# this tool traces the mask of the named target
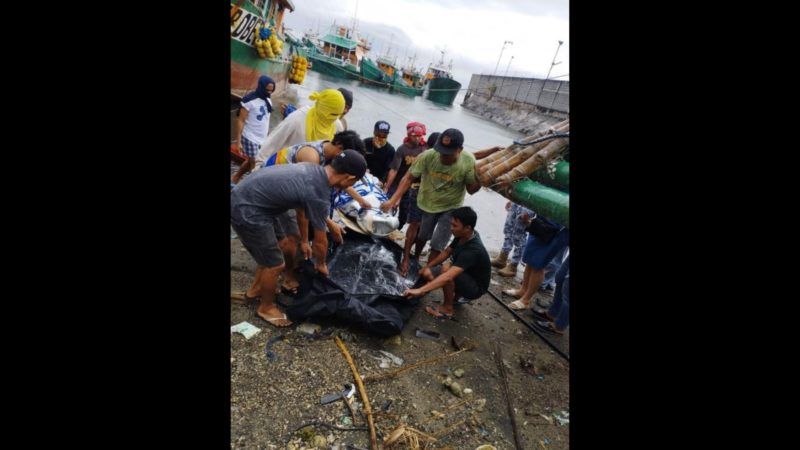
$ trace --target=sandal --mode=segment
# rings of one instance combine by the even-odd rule
[[[520,300],[515,300],[515,301],[507,305],[513,310],[518,311],[527,310],[530,306],[529,304],[525,304]]]

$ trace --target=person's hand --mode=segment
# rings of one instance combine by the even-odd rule
[[[421,290],[423,289],[408,289],[407,290],[403,292],[403,296],[411,298],[412,297],[419,297],[423,295],[425,293]]]
[[[328,270],[327,266],[325,262],[319,262],[315,263],[315,270],[324,276],[328,277]]]
[[[301,250],[306,260],[310,259],[312,255],[312,251],[311,246],[307,243],[309,242],[305,242],[301,244]]]
[[[239,177],[238,171],[237,173],[233,175],[232,179],[232,183],[234,184],[238,184],[240,180],[240,175]]]
[[[330,231],[333,239],[337,244],[341,244],[343,241],[343,236],[347,231],[342,227],[337,224],[333,224],[330,226],[331,230]]]
[[[530,223],[531,220],[529,215],[526,213],[524,213],[520,215],[519,220],[521,223],[526,224],[526,225]]]
[[[509,201],[508,201],[505,206],[505,210],[510,210],[511,206],[511,202]]]
[[[381,211],[385,213],[389,213],[389,211],[395,207],[395,205],[392,201],[391,199],[385,202],[381,203],[380,207]]]
[[[370,209],[372,208],[372,204],[367,201],[366,199],[362,198],[358,201],[358,202],[362,209]]]

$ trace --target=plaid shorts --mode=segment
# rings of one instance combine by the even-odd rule
[[[242,149],[245,155],[249,158],[255,158],[260,149],[260,145],[250,140],[243,136],[241,138]]]

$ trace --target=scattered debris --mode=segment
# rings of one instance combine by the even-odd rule
[[[402,339],[400,334],[388,338],[384,341],[386,345],[399,346],[402,344]]]
[[[304,322],[296,327],[296,331],[310,335],[314,335],[320,332],[322,326],[308,322]]]
[[[564,426],[565,424],[569,424],[569,413],[566,411],[562,410],[560,414],[558,413],[554,413],[553,416],[559,423],[560,426]]]
[[[439,339],[441,335],[438,332],[434,331],[428,331],[417,328],[415,332],[416,337],[427,339],[435,341]]]
[[[277,359],[277,355],[272,350],[272,346],[277,342],[285,339],[285,335],[279,335],[273,337],[269,339],[265,347],[266,356],[269,361],[273,361]]]
[[[261,329],[245,321],[231,327],[231,333],[240,333],[248,340],[259,333]]]
[[[473,390],[469,388],[465,388],[464,390],[463,388],[463,393],[467,395],[469,395],[473,394]]]
[[[457,378],[461,378],[463,376],[464,372],[464,370],[460,368],[455,370],[454,369],[453,373]]]

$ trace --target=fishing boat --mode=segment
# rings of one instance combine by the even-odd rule
[[[231,95],[240,99],[245,93],[255,89],[258,78],[262,75],[270,76],[276,83],[276,92],[282,90],[286,87],[288,74],[291,68],[291,61],[280,54],[276,55],[272,58],[261,58],[255,46],[255,33],[256,27],[266,25],[276,31],[278,40],[284,40],[282,23],[286,9],[294,12],[295,8],[291,0],[231,0]]]
[[[394,62],[385,56],[381,56],[374,61],[367,57],[363,58],[361,62],[361,69],[362,81],[367,83],[380,85],[386,87],[390,87],[393,83],[397,76],[398,72]]]
[[[421,96],[424,91],[424,78],[420,72],[413,67],[413,62],[401,70],[401,76],[396,78],[392,86],[393,90],[409,96]]]
[[[312,70],[337,78],[348,79],[361,79],[360,63],[370,49],[369,42],[364,38],[360,38],[354,28],[334,25],[332,31],[318,40],[318,46],[307,48],[299,53],[310,61]]]
[[[439,63],[430,65],[427,70],[426,77],[428,81],[427,86],[427,99],[433,102],[446,105],[451,105],[462,86],[459,82],[453,79],[452,72],[452,59],[449,64],[445,67],[444,60],[445,51],[441,51],[442,57]]]

